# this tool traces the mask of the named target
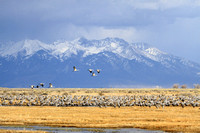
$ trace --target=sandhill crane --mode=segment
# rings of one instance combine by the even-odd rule
[[[40,83],[40,86],[43,87],[44,87],[44,83]]]
[[[31,85],[31,89],[32,89],[36,86],[33,85]]]
[[[98,72],[96,73],[100,73],[100,69],[95,70]]]
[[[92,76],[96,76],[96,75],[93,71]]]
[[[88,70],[91,74],[93,71],[93,69],[88,69]]]
[[[53,87],[52,83],[49,83],[49,88],[52,88]]]
[[[78,71],[78,68],[77,70],[75,66],[73,66],[73,72]]]

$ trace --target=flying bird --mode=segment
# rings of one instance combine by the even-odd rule
[[[95,70],[98,72],[96,73],[100,73],[100,69]]]
[[[97,76],[93,71],[92,76]]]
[[[79,70],[75,68],[77,67],[73,66],[73,70],[74,72]]]
[[[93,71],[93,69],[88,69],[88,70],[91,74]]]

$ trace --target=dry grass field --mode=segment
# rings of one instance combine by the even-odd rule
[[[44,131],[34,131],[20,130],[8,130],[0,129],[0,133],[48,133]]]
[[[94,107],[47,107],[49,106],[42,107],[38,107],[34,106],[30,107],[6,106],[2,106],[0,109],[0,125],[41,125],[45,126],[66,127],[80,127],[108,128],[138,128],[152,130],[158,130],[174,132],[200,132],[200,108],[198,107],[194,108],[190,106],[184,108],[180,107],[169,107],[161,108],[157,109],[156,107],[128,107],[115,108],[111,107],[104,108]],[[106,95],[117,95],[182,95],[186,96],[191,95],[200,95],[200,89],[109,89],[60,89],[33,89],[35,90],[27,89],[22,89],[14,88],[10,89],[6,88],[0,88],[0,94],[10,94],[14,95],[21,94],[30,95],[34,94],[41,95]]]
[[[122,88],[124,89],[118,88],[76,88],[50,88],[52,89],[46,88],[33,89],[27,88],[0,88],[0,95],[3,94],[10,94],[15,95],[19,94],[32,95],[32,94],[39,95],[79,95],[101,95],[110,96],[117,95],[115,96],[132,95],[183,95],[187,96],[192,95],[200,95],[200,89],[174,89],[170,88],[166,89],[158,89],[146,88],[138,89]]]
[[[105,128],[139,128],[153,130],[171,131],[200,132],[200,108],[195,108],[187,107],[183,109],[180,107],[169,107],[157,109],[154,107],[150,108],[146,107],[126,107],[116,108],[110,107],[106,108],[90,107],[0,107],[0,125],[41,125],[45,126],[68,127],[78,127],[82,128],[86,127]]]

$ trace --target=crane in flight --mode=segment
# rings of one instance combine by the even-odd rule
[[[88,69],[88,70],[91,74],[93,71],[93,69]]]
[[[73,68],[73,72],[78,71],[78,70],[74,65]]]
[[[96,73],[100,73],[100,69],[95,70],[98,72]]]
[[[93,71],[92,76],[97,76]]]

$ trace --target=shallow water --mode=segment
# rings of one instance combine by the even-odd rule
[[[91,133],[98,132],[115,133],[122,133],[126,132],[126,133],[130,132],[145,133],[163,133],[163,131],[153,131],[140,129],[132,128],[113,129],[97,128],[78,128],[62,127],[55,127],[39,126],[23,126],[25,127],[21,126],[20,127],[14,126],[0,126],[0,129],[13,130],[22,130],[37,131],[37,130],[50,132],[53,133],[63,133],[67,132],[78,133]]]

